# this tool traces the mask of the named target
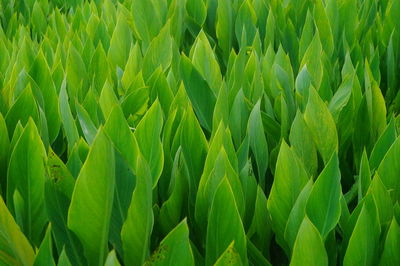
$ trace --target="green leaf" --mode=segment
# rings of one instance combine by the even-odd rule
[[[65,134],[67,138],[68,146],[68,147],[69,152],[77,141],[78,141],[79,137],[78,131],[72,114],[68,100],[68,96],[66,88],[66,81],[64,80],[62,84],[59,97],[60,101],[59,100],[61,119]]]
[[[270,215],[271,215],[272,227],[276,235],[277,242],[288,252],[288,248],[287,244],[284,240],[284,232],[289,215],[296,201],[298,196],[308,181],[308,176],[301,162],[297,157],[296,153],[287,145],[285,141],[282,141],[277,160],[275,174],[267,205]]]
[[[206,250],[206,265],[210,265],[216,262],[217,260],[224,252],[228,247],[233,240],[234,242],[234,247],[240,255],[241,259],[244,263],[247,263],[247,259],[246,238],[243,226],[236,204],[235,198],[227,177],[224,177],[217,188],[211,206],[210,213],[207,225]]]
[[[301,60],[300,69],[304,70],[304,66],[311,77],[312,84],[318,91],[322,83],[323,75],[323,67],[321,57],[323,53],[322,46],[320,39],[320,36],[318,32],[316,32],[313,39],[309,45],[302,59]]]
[[[119,103],[112,86],[108,80],[104,83],[104,85],[101,91],[100,97],[98,103],[100,106],[102,110],[103,114],[103,116],[107,119],[114,106],[114,105],[118,105]]]
[[[359,180],[358,182],[359,184],[359,200],[361,200],[366,194],[371,182],[371,173],[367,156],[366,151],[364,150],[362,155],[360,167],[359,178],[358,176]]]
[[[233,240],[232,242],[228,247],[222,254],[218,259],[214,265],[215,266],[235,265],[239,266],[243,265],[239,254],[235,249],[234,244],[235,244]]]
[[[398,251],[398,249],[400,238],[400,229],[399,225],[394,217],[393,217],[388,231],[386,237],[384,244],[384,248],[382,254],[379,265],[396,265],[400,263],[400,255]]]
[[[293,121],[290,131],[289,137],[290,143],[294,150],[302,161],[303,161],[304,165],[310,176],[314,176],[316,174],[318,165],[317,150],[313,138],[309,129],[304,119],[303,113],[302,115],[300,111],[297,111],[296,115]]]
[[[82,247],[76,236],[69,230],[67,225],[68,211],[75,183],[75,179],[71,174],[66,166],[58,156],[50,149],[48,153],[48,158],[47,165],[49,176],[46,180],[45,185],[45,203],[46,209],[49,219],[52,224],[52,231],[57,249],[60,250],[62,249],[73,263],[77,265],[85,264]]]
[[[152,0],[132,0],[132,5],[131,7],[135,31],[139,38],[144,42],[145,46],[149,44],[153,37],[157,35],[164,24],[167,9],[166,2],[162,1]],[[153,12],[156,10],[158,12]]]
[[[135,138],[128,125],[121,109],[117,104],[112,110],[104,127],[105,132],[113,144],[115,149],[115,186],[113,206],[110,227],[110,241],[114,246],[118,253],[122,254],[121,231],[123,223],[126,219],[127,213],[130,203],[135,182],[135,177],[134,173],[136,169],[136,160],[138,152],[138,145]]]
[[[126,220],[123,225],[121,233],[122,242],[124,253],[124,263],[127,265],[142,265],[143,263],[149,255],[150,251],[150,238],[153,226],[154,220],[152,206],[152,177],[149,166],[143,157],[140,154],[137,159],[136,185],[132,197],[131,203],[128,211]]]
[[[0,150],[0,193],[1,195],[5,195],[6,191],[7,177],[7,172],[8,162],[10,143],[9,134],[8,134],[6,122],[1,113],[0,114],[0,147],[2,147]]]
[[[378,174],[375,174],[375,175],[369,187],[367,194],[371,194],[374,198],[379,216],[380,225],[382,226],[389,225],[392,219],[393,215],[393,207],[392,200],[391,200],[389,192],[384,185],[381,180]]]
[[[294,246],[297,235],[300,227],[303,221],[306,214],[306,205],[313,186],[313,181],[314,180],[310,179],[299,195],[289,215],[284,234],[284,237],[290,248],[292,252],[293,251]]]
[[[53,143],[58,134],[60,127],[61,122],[59,106],[57,94],[47,61],[46,60],[42,51],[40,50],[29,72],[30,74],[37,84],[41,91],[43,96],[44,104],[43,108],[45,112],[46,116],[47,123],[49,131],[49,137],[50,143]]]
[[[187,13],[192,21],[201,27],[204,23],[207,15],[207,8],[204,2],[204,0],[201,0],[197,1],[187,1],[186,4],[186,9]]]
[[[327,107],[318,94],[312,87],[309,92],[309,97],[308,101],[304,115],[304,119],[312,135],[317,148],[323,159],[326,165],[334,152],[338,150],[338,137],[334,120]]]
[[[400,137],[397,137],[396,141],[391,146],[386,154],[383,158],[377,170],[377,172],[383,183],[388,190],[391,191],[392,200],[396,200],[400,199],[400,180],[398,177],[398,173],[400,173],[400,163],[399,159],[400,149]]]
[[[217,95],[222,83],[222,77],[218,61],[214,52],[203,30],[201,30],[196,39],[191,49],[190,58],[194,67],[198,70],[201,75],[207,82],[212,91]],[[202,2],[201,0],[195,2]]]
[[[291,259],[290,265],[328,265],[328,258],[326,250],[324,244],[323,240],[317,229],[310,220],[306,216],[300,226],[299,231],[296,238]]]
[[[191,248],[189,237],[189,230],[186,219],[185,219],[174,228],[161,242],[159,246],[154,253],[144,265],[187,265],[195,265],[194,261],[194,257]]]
[[[50,223],[46,231],[46,232],[39,249],[36,255],[34,265],[49,265],[49,266],[53,265],[55,266],[55,262],[53,258],[53,253],[51,235],[52,230],[51,229],[51,225]]]
[[[97,133],[97,129],[88,113],[83,106],[76,102],[75,107],[76,105],[77,116],[85,138],[90,146],[93,142]]]
[[[45,167],[46,157],[46,153],[37,129],[32,119],[29,119],[27,124],[16,144],[11,154],[8,171],[7,188],[7,202],[12,213],[21,218],[16,220],[24,233],[33,244],[38,246],[41,242],[41,233],[44,228],[47,221],[47,215],[45,211],[44,200]],[[13,200],[14,194],[16,191],[21,198],[22,202],[22,206]]]
[[[94,140],[86,160],[77,178],[68,213],[68,226],[77,236],[81,242],[89,265],[96,265],[103,264],[106,258],[109,229],[113,200],[115,180],[115,168],[114,151],[111,143],[101,127]]]
[[[113,250],[109,252],[104,265],[107,266],[120,266],[120,264],[116,255],[116,254],[115,250]]]
[[[181,73],[185,88],[187,93],[201,125],[208,131],[211,132],[213,112],[216,100],[216,96],[210,88],[207,83],[201,75],[195,68],[190,60],[184,55],[182,54],[180,64]]]
[[[162,144],[160,139],[160,135],[162,130],[163,123],[162,110],[160,104],[158,100],[156,100],[149,109],[138,125],[136,129],[134,134],[137,140],[139,148],[144,158],[148,163],[151,171],[153,188],[157,185],[160,176],[162,172],[164,161],[164,156]]]
[[[394,119],[391,119],[385,130],[379,138],[375,144],[370,156],[370,166],[372,170],[377,169],[382,160],[387,152],[391,146],[395,141],[397,136],[396,131]]]
[[[124,13],[120,7],[117,18],[117,22],[111,37],[109,50],[108,51],[108,58],[114,68],[117,66],[124,69],[129,54],[132,41],[132,33],[128,24],[128,17]],[[128,10],[125,11],[128,12]]]
[[[250,45],[253,41],[256,31],[257,16],[251,1],[247,0],[243,0],[241,5],[237,12],[235,24],[235,30],[236,38],[240,46],[245,47],[246,45]],[[245,32],[246,35],[247,43],[242,43],[242,38]]]
[[[379,238],[381,230],[379,223],[379,218],[376,207],[375,202],[372,196],[367,197],[364,201],[363,206],[359,215],[349,242],[344,258],[343,265],[376,265],[377,261],[379,242]]]
[[[14,103],[8,111],[5,117],[9,136],[13,135],[14,130],[18,122],[20,121],[22,125],[25,125],[30,117],[36,122],[40,121],[39,120],[39,110],[32,92],[32,88],[28,85],[18,97]]]
[[[234,25],[234,16],[233,11],[232,4],[230,0],[224,0],[218,2],[217,11],[217,15],[216,34],[218,41],[219,46],[222,50],[224,54],[224,58],[226,62],[229,57],[233,43]]]
[[[4,202],[2,197],[0,195],[0,231],[2,236],[0,239],[0,250],[2,251],[0,257],[0,262],[5,265],[14,265],[18,264],[23,265],[33,265],[34,259],[34,252],[32,248],[28,241],[24,235],[20,230],[13,217],[7,208]]]
[[[258,101],[251,112],[249,117],[248,124],[248,130],[250,145],[250,147],[254,155],[257,165],[257,171],[259,180],[261,187],[265,187],[265,176],[269,161],[268,154],[268,146],[263,127],[260,110],[260,101]]]
[[[159,216],[161,225],[166,232],[172,229],[175,225],[179,223],[182,215],[186,210],[188,201],[187,200],[189,184],[189,174],[185,160],[180,148],[176,153],[171,174],[171,178],[169,188],[172,191],[170,197],[163,203],[161,207]]]
[[[340,200],[341,192],[341,185],[340,181],[341,177],[339,166],[338,156],[334,153],[324,169],[317,178],[309,197],[306,208],[306,212],[309,218],[320,232],[321,236],[325,239],[330,231],[335,227],[339,220],[341,212]]]
[[[171,36],[170,29],[170,25],[168,22],[161,30],[157,36],[151,42],[149,47],[144,55],[142,68],[143,74],[144,79],[147,80],[156,69],[160,66],[162,67],[162,71],[166,71],[171,64],[173,57],[173,51],[174,45],[173,40]]]

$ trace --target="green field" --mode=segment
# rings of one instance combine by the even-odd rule
[[[351,266],[400,265],[400,0],[46,0],[0,0],[0,265],[168,265],[172,266],[209,265],[338,265]]]

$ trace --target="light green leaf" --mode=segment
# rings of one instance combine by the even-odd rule
[[[268,146],[263,127],[260,110],[260,101],[258,101],[251,112],[249,117],[247,130],[249,135],[250,147],[255,158],[257,165],[257,169],[258,179],[260,183],[261,187],[265,188],[265,176],[267,168],[269,163],[268,152]]]
[[[271,215],[272,227],[276,235],[277,242],[288,252],[288,248],[287,244],[284,240],[284,233],[286,225],[290,212],[296,201],[298,196],[308,181],[308,176],[301,162],[297,157],[296,153],[287,145],[285,141],[282,141],[278,155],[274,178],[267,205],[270,215]]]
[[[313,138],[309,129],[305,122],[303,114],[298,110],[291,127],[289,137],[290,143],[294,150],[302,161],[310,176],[314,176],[316,174],[318,165],[317,150]]]
[[[66,137],[67,137],[68,147],[69,152],[77,141],[78,141],[79,137],[78,131],[73,117],[72,115],[70,106],[68,100],[68,96],[66,88],[66,81],[64,80],[62,84],[59,97],[60,111],[62,123]]]
[[[162,144],[160,139],[160,135],[162,130],[163,123],[162,110],[160,104],[158,100],[156,100],[149,109],[138,125],[136,129],[134,134],[137,140],[139,148],[144,158],[148,163],[151,171],[153,188],[157,185],[158,180],[162,172],[164,161],[164,156]]]
[[[194,258],[191,248],[189,237],[189,230],[186,219],[185,219],[174,228],[161,242],[159,246],[154,253],[144,265],[158,265],[162,266],[173,265],[182,265],[193,266],[195,265]]]
[[[68,212],[68,226],[77,236],[81,242],[89,265],[98,265],[103,264],[106,258],[109,229],[113,200],[115,180],[115,168],[114,151],[111,143],[101,127],[94,140],[86,160],[80,172],[76,182]]]
[[[104,265],[107,266],[120,266],[120,264],[116,255],[116,254],[115,250],[113,250],[109,252],[106,260]]]
[[[285,239],[289,245],[292,252],[294,247],[294,246],[297,235],[300,227],[304,219],[306,212],[306,205],[313,186],[313,181],[310,179],[299,195],[289,215],[284,234]]]
[[[1,234],[0,241],[0,250],[2,251],[0,257],[0,262],[5,265],[33,265],[34,261],[34,252],[31,246],[28,241],[24,235],[20,230],[13,217],[7,208],[4,202],[2,197],[0,195],[0,230]]]
[[[152,206],[152,176],[148,165],[142,155],[138,155],[137,161],[136,184],[135,189],[132,195],[131,205],[130,206],[127,214],[127,218],[122,228],[121,235],[124,254],[124,263],[127,265],[142,265],[143,263],[149,255],[150,251],[150,238],[153,226],[154,220]]]
[[[233,11],[232,4],[230,0],[223,0],[218,2],[217,11],[217,15],[216,34],[218,41],[218,43],[222,50],[224,54],[224,58],[226,62],[229,57],[231,50],[233,42],[234,26],[234,16]]]
[[[235,249],[234,244],[235,244],[233,240],[232,242],[228,247],[222,254],[218,259],[214,265],[215,266],[219,266],[234,265],[239,266],[243,265],[241,260],[240,256]]]
[[[117,16],[117,22],[110,41],[110,46],[108,52],[108,58],[114,68],[117,66],[124,68],[129,55],[130,50],[132,41],[132,33],[128,24],[129,19],[126,14],[122,10],[121,6],[119,12]],[[128,10],[125,11],[128,12]]]
[[[372,196],[368,196],[365,200],[351,236],[349,242],[344,258],[343,264],[344,266],[351,265],[376,265],[377,261],[379,242],[379,238],[381,230],[379,223],[379,218],[374,200]]]
[[[304,115],[304,119],[312,135],[317,148],[323,159],[326,165],[334,152],[338,150],[338,137],[334,120],[327,107],[318,94],[315,89],[311,88],[309,92],[309,97],[308,101]]]
[[[386,188],[391,192],[392,199],[395,201],[400,199],[400,179],[397,177],[400,172],[400,163],[399,159],[400,149],[400,137],[397,137],[396,141],[392,145],[389,149],[386,154],[383,158],[377,170],[378,174]]]
[[[296,265],[328,265],[328,257],[325,248],[323,240],[317,229],[310,220],[306,216],[303,220],[299,229],[294,246],[292,255],[290,263],[291,266]]]
[[[313,187],[307,202],[306,211],[309,218],[320,232],[321,236],[325,239],[330,231],[335,227],[339,220],[341,212],[340,200],[341,192],[341,184],[340,182],[341,176],[338,157],[336,153],[334,153],[322,172],[319,175]]]
[[[201,125],[207,130],[211,132],[213,112],[216,100],[216,96],[210,88],[205,80],[201,75],[195,68],[190,60],[184,55],[182,55],[180,63],[181,73],[182,77],[185,87],[187,93]]]
[[[53,258],[53,252],[51,234],[52,230],[51,229],[51,225],[50,223],[46,231],[46,232],[35,258],[34,266],[36,265],[40,266],[41,265],[47,265],[51,266],[51,265],[55,266],[55,262]]]
[[[47,215],[44,206],[44,192],[45,172],[46,152],[37,129],[33,120],[30,118],[20,137],[16,143],[11,155],[9,164],[7,182],[7,202],[12,213],[21,218],[19,225],[26,236],[33,244],[38,246],[41,242],[41,233],[44,228],[47,221]],[[22,207],[19,203],[13,202],[14,194],[17,192],[22,202]]]
[[[370,194],[372,195],[375,201],[377,209],[379,216],[380,225],[382,226],[389,225],[392,219],[393,215],[393,206],[392,201],[390,197],[390,195],[387,189],[382,182],[378,174],[375,174],[374,178],[372,180],[368,190],[367,195]]]
[[[399,225],[394,217],[393,218],[386,236],[384,247],[380,261],[379,265],[396,265],[400,264],[400,255],[398,251],[398,249],[400,241],[400,229]]]
[[[246,239],[244,229],[242,223],[236,204],[235,198],[227,177],[224,177],[218,186],[211,206],[210,213],[207,225],[206,250],[206,265],[210,265],[216,262],[219,257],[223,254],[233,240],[234,242],[234,247],[240,255],[241,259],[244,263],[247,263],[247,258]]]

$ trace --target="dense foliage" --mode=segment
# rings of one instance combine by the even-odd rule
[[[388,0],[72,0],[0,0],[0,265],[7,265],[270,265],[400,265],[400,117],[400,0]]]

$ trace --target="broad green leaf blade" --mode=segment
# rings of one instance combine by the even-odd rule
[[[60,128],[61,122],[59,106],[57,94],[53,80],[51,76],[50,70],[47,62],[41,49],[40,50],[30,70],[30,74],[37,84],[41,91],[43,96],[44,104],[43,108],[46,115],[46,118],[49,131],[49,137],[50,143],[53,143],[58,134]]]
[[[308,201],[307,200],[306,212],[309,218],[320,232],[321,236],[325,239],[330,231],[335,227],[339,220],[341,211],[340,201],[341,191],[341,186],[340,182],[341,176],[339,166],[338,156],[334,153],[324,169],[319,176],[316,181],[310,194]]]
[[[68,149],[71,150],[75,143],[78,141],[79,137],[78,131],[74,120],[68,100],[68,96],[66,88],[66,81],[64,80],[61,87],[59,98],[60,111],[62,124],[65,134],[67,138],[68,145]]]
[[[190,178],[185,159],[182,154],[181,149],[178,149],[175,156],[171,173],[170,190],[172,191],[170,197],[163,203],[161,207],[159,216],[161,225],[164,231],[168,232],[173,229],[174,226],[179,223],[181,217],[187,210],[188,203],[187,199],[189,187],[188,183]]]
[[[290,265],[324,265],[328,265],[328,257],[325,248],[323,240],[320,235],[318,230],[308,218],[307,216],[306,216],[300,226],[294,246],[292,255]]]
[[[137,160],[136,185],[132,197],[131,204],[128,211],[126,220],[123,225],[121,233],[121,236],[124,253],[124,263],[127,265],[142,265],[143,263],[149,255],[150,251],[150,238],[154,221],[152,206],[152,177],[149,166],[144,158],[139,154]]]
[[[1,264],[8,265],[33,265],[34,261],[34,252],[31,246],[26,238],[19,228],[11,214],[7,208],[1,196],[0,199],[0,231],[1,235],[0,240],[0,250],[2,251],[0,254],[0,260]]]
[[[52,245],[51,232],[52,232],[51,228],[51,224],[49,224],[42,242],[38,251],[35,258],[34,266],[39,265],[37,266],[44,265],[55,266],[55,262],[53,258],[53,252]]]
[[[376,174],[371,182],[368,190],[367,195],[370,194],[372,195],[375,201],[379,217],[380,224],[381,226],[390,225],[388,224],[392,221],[393,213],[393,207],[392,200],[391,200],[389,192],[382,182],[378,174]]]
[[[299,195],[289,215],[284,234],[284,237],[290,248],[292,252],[298,232],[306,214],[306,205],[313,186],[313,181],[310,179]]]
[[[39,246],[41,242],[41,233],[48,219],[45,209],[44,195],[45,171],[46,153],[37,129],[33,120],[30,118],[27,124],[16,144],[11,155],[9,164],[7,182],[7,202],[12,213],[21,218],[21,222],[20,227],[29,240],[35,245]],[[23,206],[20,205],[18,209],[13,199],[15,191],[21,196]]]
[[[344,258],[343,264],[344,266],[351,265],[376,265],[377,261],[378,252],[379,238],[381,230],[379,223],[379,218],[375,202],[372,196],[367,197],[365,200],[362,208],[351,236]]]
[[[303,114],[299,111],[297,111],[296,115],[292,124],[289,137],[290,143],[295,151],[299,157],[303,162],[305,167],[310,175],[312,176],[316,175],[318,163],[317,156],[317,150],[313,138],[309,129],[306,123],[305,123]]]
[[[395,201],[400,199],[400,179],[397,177],[400,172],[400,163],[399,159],[400,149],[400,137],[397,137],[396,141],[392,145],[389,149],[386,154],[383,158],[377,170],[377,172],[386,188],[391,192],[392,199]]]
[[[97,129],[90,117],[87,111],[82,105],[77,102],[76,101],[75,107],[76,105],[77,116],[84,135],[86,140],[90,146],[92,144],[95,138],[97,133]]]
[[[312,135],[317,148],[323,159],[326,165],[334,152],[338,150],[338,137],[334,120],[328,109],[326,105],[322,100],[315,89],[311,88],[309,92],[309,98],[304,115],[304,119]]]
[[[215,95],[199,72],[193,65],[189,58],[182,54],[180,64],[181,73],[185,88],[187,93],[201,125],[208,131],[211,132],[213,112],[216,100],[216,96]]]
[[[162,172],[164,161],[164,156],[162,144],[160,138],[161,133],[163,125],[163,115],[162,110],[160,104],[157,99],[152,105],[140,122],[137,127],[134,133],[141,153],[142,153],[144,158],[147,162],[150,168],[151,173],[153,182],[152,183],[153,189],[157,184],[159,178]]]
[[[243,265],[239,254],[235,249],[234,245],[234,241],[232,241],[232,242],[228,247],[222,254],[218,259],[214,265],[214,266],[218,266],[233,265],[239,266]]]
[[[393,120],[392,118],[390,122],[387,126],[385,130],[379,138],[375,144],[370,156],[370,166],[372,170],[377,169],[382,160],[387,152],[391,146],[395,141],[397,137],[394,118]]]
[[[9,135],[7,130],[7,126],[2,114],[0,112],[0,147],[2,147],[0,150],[0,193],[1,195],[5,195],[6,191],[7,177],[7,172],[8,162],[10,143]]]
[[[308,181],[308,176],[301,162],[297,157],[296,153],[287,145],[285,141],[282,141],[277,160],[274,179],[267,204],[270,215],[271,215],[272,227],[276,235],[277,242],[288,252],[288,248],[287,244],[284,240],[284,233],[286,225],[290,212],[296,201],[298,196]]]
[[[101,127],[95,138],[86,160],[82,168],[76,181],[68,213],[68,226],[77,236],[81,242],[89,265],[99,265],[104,263],[106,256],[110,221],[114,194],[115,176],[115,166],[114,151],[111,143]]]
[[[105,132],[113,144],[115,149],[115,186],[113,207],[110,228],[110,241],[114,246],[118,253],[122,254],[121,231],[122,225],[125,220],[132,196],[135,182],[135,176],[136,160],[138,152],[138,144],[125,119],[123,112],[119,106],[115,106],[112,110],[104,127]]]
[[[49,176],[45,183],[45,203],[46,209],[49,219],[52,224],[52,231],[56,246],[58,250],[63,250],[72,262],[76,265],[85,264],[82,247],[76,236],[69,230],[67,225],[68,211],[74,187],[75,181],[74,177],[71,174],[66,166],[56,154],[50,149],[48,153],[48,160],[47,164]]]
[[[265,176],[267,168],[269,163],[268,152],[268,146],[263,127],[260,110],[260,101],[258,101],[251,112],[248,123],[248,130],[250,145],[250,147],[254,155],[257,165],[258,179],[261,185],[261,187],[265,187]]]
[[[109,252],[104,265],[107,266],[120,266],[120,264],[116,255],[116,254],[115,250],[113,250]]]
[[[23,126],[27,123],[30,117],[36,122],[40,121],[39,120],[39,110],[30,86],[25,88],[8,111],[5,117],[9,136],[13,135],[14,130],[19,120]]]
[[[154,253],[145,264],[154,265],[170,266],[177,265],[183,265],[193,266],[195,265],[194,258],[191,248],[190,244],[189,235],[189,230],[186,219],[185,219],[174,228],[161,242],[159,246]]]
[[[217,11],[217,15],[216,34],[218,41],[218,43],[224,54],[225,61],[228,61],[234,39],[233,34],[234,36],[234,15],[233,13],[232,2],[229,0],[218,1]]]
[[[384,247],[380,261],[379,265],[396,265],[400,264],[400,255],[398,251],[398,249],[400,241],[400,227],[395,218],[393,218],[386,236]]]
[[[360,201],[364,196],[365,196],[368,190],[369,186],[371,182],[371,173],[367,156],[366,152],[364,149],[361,159],[360,170],[358,178],[359,178],[359,192],[358,190],[359,195],[358,197]]]
[[[228,247],[233,240],[234,242],[234,247],[240,255],[242,261],[246,264],[247,262],[247,258],[246,237],[240,216],[237,208],[236,203],[232,189],[227,178],[224,177],[217,188],[211,207],[207,227],[206,250],[206,265],[210,265],[216,262],[217,260],[224,252]]]

